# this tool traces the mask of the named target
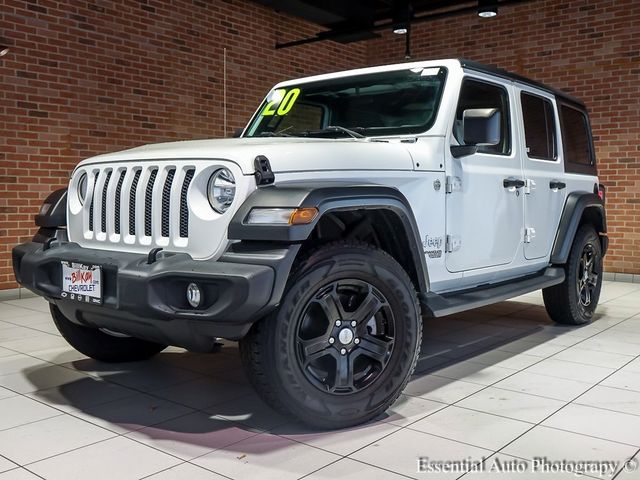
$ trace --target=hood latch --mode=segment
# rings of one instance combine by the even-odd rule
[[[264,185],[268,185],[273,184],[275,180],[275,176],[271,169],[270,163],[267,157],[262,155],[258,155],[254,161],[256,184],[259,186]]]

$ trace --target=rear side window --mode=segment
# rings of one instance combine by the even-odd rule
[[[531,158],[547,160],[555,160],[557,156],[556,153],[556,131],[553,104],[547,99],[534,95],[529,94],[525,92],[521,92],[521,101],[525,134],[525,138],[527,155]]]
[[[579,110],[568,105],[561,104],[560,111],[562,130],[562,136],[564,148],[565,166],[566,171],[575,173],[596,174],[595,163],[595,159],[592,146],[589,124],[586,114]]]

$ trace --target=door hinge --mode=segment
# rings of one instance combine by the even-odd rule
[[[525,194],[531,194],[534,189],[535,191],[536,185],[536,184],[534,180],[530,179],[526,179],[525,182],[524,190]]]
[[[526,227],[528,228],[525,228],[524,237],[524,243],[531,243],[531,241],[535,238],[536,234],[535,228],[530,227]]]
[[[446,176],[445,191],[447,193],[452,193],[456,191],[460,191],[462,188],[462,181],[459,177],[453,176]]]
[[[457,235],[446,235],[445,250],[448,254],[460,250],[462,243],[461,237]]]

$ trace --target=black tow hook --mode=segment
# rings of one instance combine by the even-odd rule
[[[158,253],[164,249],[160,247],[158,247],[151,250],[148,255],[147,264],[152,264],[156,262]]]

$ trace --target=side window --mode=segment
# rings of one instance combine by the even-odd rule
[[[565,162],[568,167],[572,164],[578,166],[573,170],[582,173],[590,173],[594,170],[595,164],[589,132],[589,124],[586,115],[581,111],[567,105],[561,104],[560,112],[563,134],[562,134],[564,149]]]
[[[453,135],[460,145],[464,144],[462,129],[463,112],[467,109],[488,108],[496,108],[500,112],[501,124],[501,140],[497,145],[481,146],[478,149],[479,152],[503,155],[509,155],[511,151],[511,142],[510,125],[508,92],[501,86],[471,79],[465,79],[462,85],[454,122]]]
[[[555,160],[557,156],[556,153],[556,131],[553,104],[548,99],[523,92],[521,92],[521,100],[526,147],[527,155],[531,158],[547,160]]]

